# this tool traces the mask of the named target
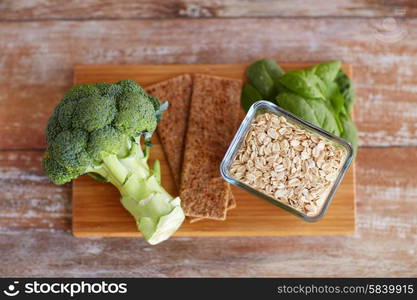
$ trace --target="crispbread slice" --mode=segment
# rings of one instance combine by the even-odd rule
[[[180,194],[183,207],[187,216],[222,220],[226,219],[226,211],[231,198],[229,185],[220,178],[219,165],[235,132],[239,119],[240,111],[239,106],[242,81],[240,80],[207,75],[197,74],[194,77],[193,90],[183,163]]]
[[[237,205],[236,200],[231,190],[230,184],[228,185],[229,191],[229,199],[228,203],[227,210],[230,210],[236,208]]]
[[[188,74],[184,74],[146,87],[146,92],[162,101],[169,101],[169,106],[168,110],[164,112],[162,119],[157,128],[161,143],[164,149],[165,154],[168,160],[169,165],[177,187],[179,190],[184,144],[192,90],[192,76]]]
[[[232,209],[236,207],[236,201],[234,196],[231,190],[230,185],[229,183],[227,186],[227,191],[226,197],[228,198],[227,211],[227,212]],[[208,218],[202,217],[190,217],[190,223],[193,223],[207,219]]]
[[[221,178],[214,178],[205,183],[201,181],[197,183],[192,187],[181,191],[181,195],[182,205],[187,216],[201,218],[207,218],[219,220],[226,220],[227,200],[229,197],[228,183]],[[184,199],[193,200],[191,201],[187,201],[187,205],[184,206]]]

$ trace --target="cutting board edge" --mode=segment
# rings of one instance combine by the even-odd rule
[[[302,234],[294,232],[277,233],[269,232],[242,232],[238,233],[228,232],[207,232],[203,231],[185,232],[176,233],[171,237],[238,237],[242,236],[251,237],[260,236],[258,237],[291,236],[310,236],[349,235],[353,235],[357,232],[354,228],[353,230],[327,231],[304,233]],[[103,237],[131,237],[140,238],[143,236],[139,233],[110,233],[103,236],[102,233],[90,232],[82,231],[84,232],[76,232],[72,231],[73,236],[80,238]]]

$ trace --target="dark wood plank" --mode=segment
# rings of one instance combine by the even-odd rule
[[[149,246],[141,239],[132,238],[80,239],[72,237],[69,231],[41,229],[22,230],[18,224],[25,212],[16,208],[26,206],[29,200],[13,192],[8,197],[10,203],[14,203],[7,213],[15,217],[7,224],[1,223],[0,230],[0,273],[4,276],[156,276],[160,277],[175,276],[346,276],[417,277],[416,247],[417,243],[417,185],[415,178],[415,167],[417,163],[417,148],[393,148],[365,148],[360,150],[357,159],[358,202],[357,209],[357,233],[351,236],[274,237],[182,238],[173,238],[155,247]],[[0,175],[0,187],[21,188],[22,184],[12,172],[20,164],[17,159],[3,159],[2,164],[9,160],[8,167],[2,167]],[[44,203],[42,216],[46,218],[51,207],[67,207],[68,198],[58,196],[55,201]],[[44,181],[41,176],[28,183],[33,187]],[[19,172],[21,178],[30,174],[21,167]],[[20,154],[34,160],[37,155]],[[1,211],[11,205],[2,204]]]
[[[290,1],[286,0],[220,0],[216,1],[204,0],[200,1],[190,0],[126,0],[122,1],[100,0],[71,1],[61,0],[56,1],[40,0],[23,0],[18,1],[12,0],[5,0],[0,3],[0,20],[29,20],[84,19],[88,20],[95,19],[130,19],[153,18],[173,18],[182,17],[186,18],[207,17],[288,17],[292,16],[301,17],[341,16],[346,17],[417,16],[417,6],[414,0],[340,0],[336,1],[332,0],[311,1],[297,0]]]
[[[57,22],[19,22],[1,23],[0,36],[2,43],[0,57],[0,149],[40,149],[45,147],[43,132],[48,117],[65,90],[71,86],[73,64],[153,64],[176,63],[232,63],[247,62],[263,57],[272,57],[282,62],[323,61],[333,59],[340,59],[353,65],[359,100],[355,113],[359,128],[362,146],[417,145],[417,91],[415,87],[417,83],[417,30],[417,20],[409,19],[399,21],[397,31],[392,35],[381,30],[383,20],[351,19],[252,19],[232,19],[216,20],[212,19],[186,20],[172,20]]]

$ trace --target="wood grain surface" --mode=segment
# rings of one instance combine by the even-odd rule
[[[103,19],[130,19],[153,18],[197,18],[220,17],[224,18],[237,17],[315,17],[332,16],[355,17],[379,17],[383,16],[408,17],[417,15],[417,6],[414,0],[299,0],[198,0],[125,0],[121,1],[97,0],[77,0],[68,5],[68,0],[56,0],[52,1],[46,0],[3,0],[0,4],[0,20],[42,20],[71,19],[80,20]]]
[[[175,236],[250,236],[348,234],[355,233],[355,203],[354,168],[352,167],[346,175],[328,211],[323,219],[318,222],[308,223],[258,198],[239,188],[233,187],[232,191],[237,201],[237,207],[229,212],[226,221],[220,221],[206,220],[190,224],[187,218]],[[72,206],[73,217],[72,222],[73,235],[80,237],[119,237],[140,236],[134,220],[119,202],[119,191],[111,186],[97,182],[88,176],[83,176],[73,181]],[[132,79],[145,86],[158,82],[186,73],[200,73],[232,78],[245,79],[245,70],[248,64],[224,64],[210,65],[196,64],[184,65],[175,65],[93,66],[88,65],[76,66],[74,72],[74,83],[78,84],[104,81],[113,82],[127,78]],[[151,153],[150,166],[155,158],[161,162],[162,178],[162,185],[172,195],[178,195],[173,178],[158,137],[154,136]],[[309,63],[286,63],[280,65],[286,70],[302,69],[313,65]],[[344,64],[342,68],[352,79],[352,70],[351,65]],[[231,109],[240,109],[239,106]]]
[[[70,206],[69,197],[57,197],[55,202],[48,201],[44,194],[33,194],[32,198],[37,199],[45,205],[35,212],[24,195],[27,191],[22,185],[22,178],[27,178],[26,184],[37,185],[43,180],[50,193],[62,194],[59,187],[46,182],[38,168],[41,152],[19,152],[14,160],[7,159],[8,155],[15,155],[15,151],[2,153],[0,189],[8,188],[9,194],[0,193],[0,212],[7,208],[11,224],[2,223],[0,229],[0,273],[4,276],[142,276],[146,277],[191,276],[385,276],[416,276],[417,220],[415,216],[417,209],[417,183],[415,176],[417,161],[417,152],[415,148],[392,147],[388,148],[361,148],[357,158],[357,230],[354,235],[346,236],[240,237],[214,238],[207,237],[193,238],[175,237],[155,247],[150,246],[140,238],[75,238],[70,234]],[[68,225],[64,231],[50,211],[58,211]],[[27,160],[27,166],[22,165],[18,160]],[[42,226],[38,223],[38,219],[44,219]],[[4,159],[10,161],[4,166]]]
[[[358,0],[286,1],[195,1],[90,1],[4,0],[0,4],[0,276],[141,276],[145,277],[192,276],[378,276],[417,276],[417,156],[417,25],[415,0]],[[251,61],[262,57],[271,57],[281,62],[339,59],[354,64],[358,101],[355,114],[360,133],[361,145],[357,159],[357,232],[351,236],[324,236],[189,238],[176,237],[156,247],[151,247],[138,238],[73,238],[70,230],[71,218],[70,185],[54,186],[41,174],[40,162],[45,145],[43,132],[46,120],[61,96],[72,83],[72,69],[77,64],[235,63]]]
[[[376,30],[381,26],[382,20],[354,19],[283,19],[233,19],[221,20],[213,19],[117,21],[102,21],[2,22],[0,29],[2,46],[0,50],[0,149],[41,149],[45,148],[44,129],[46,121],[62,94],[71,86],[72,71],[75,64],[135,64],[204,63],[238,63],[251,61],[263,57],[273,57],[279,62],[304,61],[320,61],[340,59],[355,66],[355,80],[359,99],[355,114],[360,133],[360,146],[417,146],[417,128],[415,107],[417,76],[417,30],[417,19],[407,19],[398,21],[400,29],[408,34],[396,44],[383,40],[384,35],[378,35]]]

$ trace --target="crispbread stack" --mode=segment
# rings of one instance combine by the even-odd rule
[[[158,126],[158,133],[176,183],[180,188],[181,168],[183,177],[181,188],[182,205],[187,215],[191,217],[191,222],[195,222],[206,218],[218,220],[224,220],[229,209],[237,206],[229,185],[220,177],[219,166],[241,118],[241,112],[239,105],[241,86],[241,80],[231,79],[198,74],[194,75],[194,85],[192,75],[184,74],[147,87],[146,90],[149,94],[158,98],[162,101],[169,101],[170,105],[168,110],[164,114],[162,120]],[[190,101],[192,108],[190,113]],[[189,128],[187,132],[187,122]]]
[[[192,77],[188,74],[184,74],[147,87],[145,92],[163,101],[169,101],[169,109],[164,112],[162,119],[157,128],[159,136],[173,176],[178,190],[180,186],[180,178],[182,163],[184,144],[188,118],[192,89]]]
[[[220,178],[219,166],[224,155],[235,132],[239,120],[240,112],[239,105],[242,81],[238,80],[199,74],[194,75],[193,90],[183,162],[182,170],[180,196],[182,200],[182,205],[187,216],[220,220],[225,220],[229,202],[232,206],[234,199],[230,190],[230,186]]]

